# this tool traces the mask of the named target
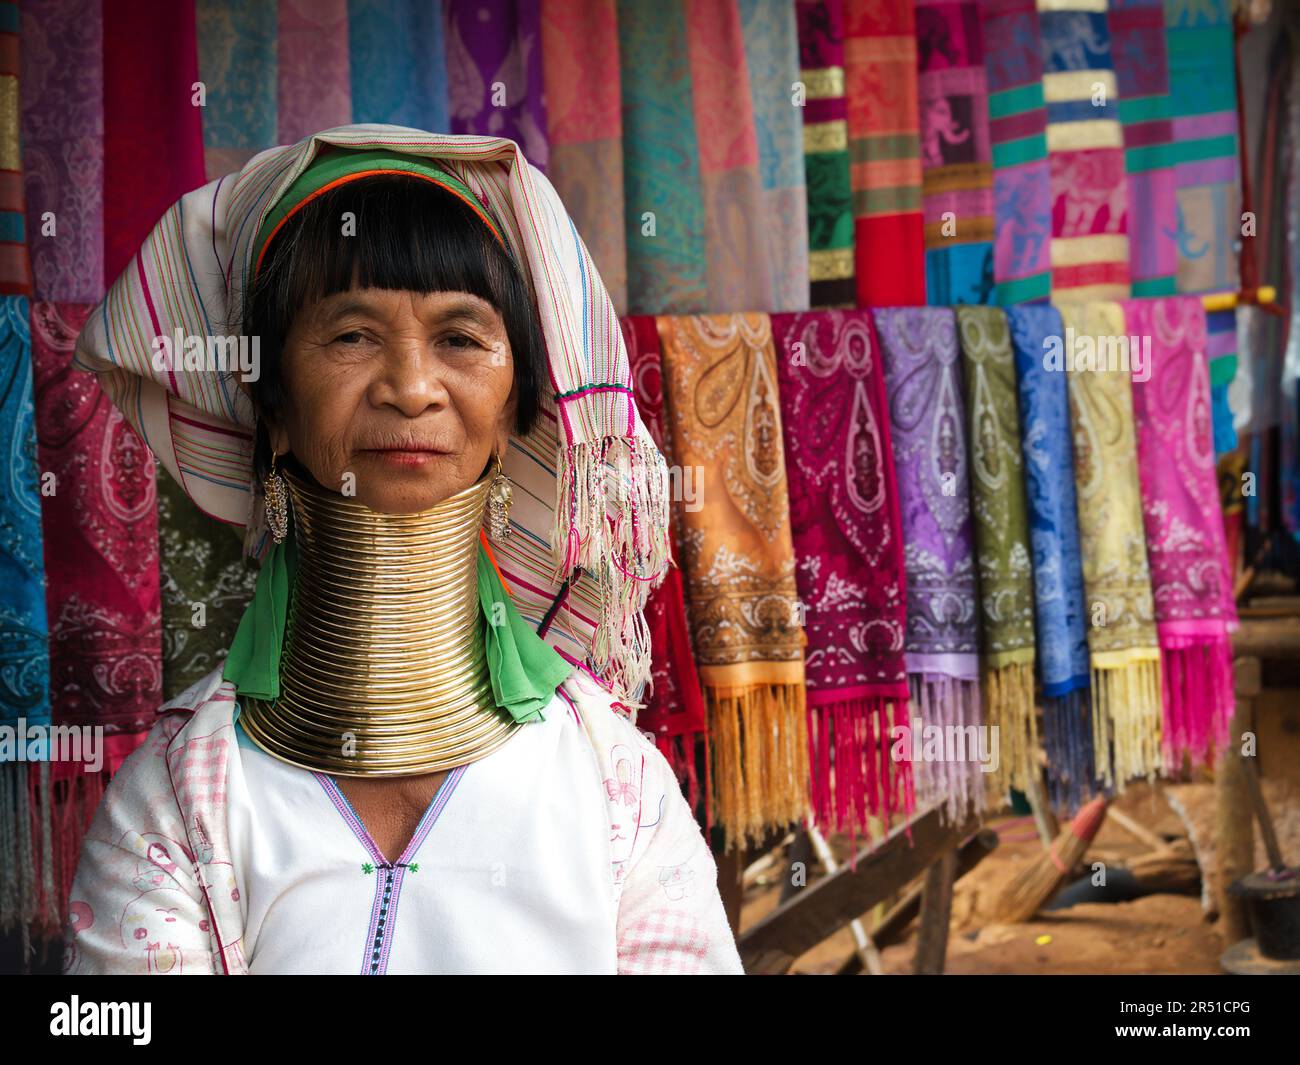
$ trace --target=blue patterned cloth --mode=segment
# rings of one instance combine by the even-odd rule
[[[1060,696],[1088,686],[1090,677],[1086,627],[1084,586],[1081,565],[1066,373],[1044,369],[1044,337],[1063,335],[1059,311],[1046,304],[1032,304],[1007,309],[1015,355],[1034,569],[1038,659],[1045,696]]]
[[[5,427],[4,452],[7,475],[0,482],[0,723],[12,724],[22,716],[29,726],[50,723],[48,635],[33,395],[28,300],[25,296],[0,296],[0,426]]]

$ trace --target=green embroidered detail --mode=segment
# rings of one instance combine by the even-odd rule
[[[364,875],[369,875],[374,873],[375,867],[369,862],[362,863],[362,870]]]
[[[411,863],[408,868],[411,873],[418,873],[419,869],[419,863]]]

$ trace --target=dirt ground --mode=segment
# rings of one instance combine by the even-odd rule
[[[985,826],[998,833],[1000,846],[955,885],[946,972],[954,974],[1212,974],[1220,972],[1218,960],[1226,945],[1203,911],[1200,895],[1157,894],[1119,903],[1088,903],[1039,915],[1030,923],[1011,925],[997,923],[988,917],[998,893],[1023,867],[1044,852],[1031,818],[1007,816],[990,819]],[[1183,824],[1157,790],[1140,784],[1130,787],[1114,804],[1162,839],[1186,836]],[[847,927],[800,958],[792,971],[799,974],[833,974],[854,949],[853,935]],[[1088,861],[1099,857],[1111,863],[1149,853],[1149,848],[1108,817],[1089,852]],[[742,929],[772,910],[779,901],[781,866],[775,865],[746,890],[742,914]],[[917,927],[914,921],[905,940],[881,952],[886,974],[905,974],[911,969]],[[830,842],[838,860],[849,858],[848,840],[833,836]],[[871,913],[863,924],[869,930],[875,918]]]

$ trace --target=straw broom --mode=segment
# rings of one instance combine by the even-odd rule
[[[1004,923],[1018,923],[1028,920],[1054,895],[1086,852],[1104,820],[1109,799],[1103,796],[1093,800],[1081,808],[1073,821],[1048,850],[1015,878],[1002,893],[995,911],[998,920]]]

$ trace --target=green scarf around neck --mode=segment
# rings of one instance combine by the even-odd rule
[[[477,555],[477,581],[488,666],[496,704],[508,711],[517,723],[545,720],[542,711],[573,667],[541,639],[517,611],[482,543]],[[280,697],[280,666],[291,589],[298,570],[298,549],[292,532],[283,543],[273,545],[258,575],[255,592],[239,624],[223,672],[223,679],[234,683],[238,695],[270,701]]]

